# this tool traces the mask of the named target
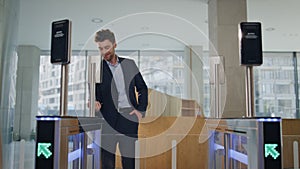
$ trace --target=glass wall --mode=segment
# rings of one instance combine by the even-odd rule
[[[295,81],[295,77],[297,76],[297,72],[295,70],[300,66],[295,64],[298,60],[295,54],[291,52],[265,52],[264,55],[263,65],[254,68],[255,84],[255,104],[256,112],[257,116],[278,116],[284,118],[296,118],[299,107],[296,107],[297,98],[296,95],[295,90],[298,86],[299,81]]]
[[[18,36],[16,32],[18,32],[20,8],[20,0],[0,0],[0,159],[0,169],[11,169],[10,165],[14,160],[13,158],[12,131],[14,119],[16,102],[16,93],[19,91],[16,87],[17,67],[18,63],[17,49],[16,48],[18,41]]]
[[[49,33],[50,23],[48,19],[63,18],[72,18],[74,26],[73,32],[75,36],[72,40],[82,39],[73,44],[73,49],[80,49],[92,32],[106,24],[114,29],[124,41],[127,28],[126,25],[134,25],[134,29],[130,29],[129,33],[150,32],[162,28],[161,34],[171,35],[167,38],[149,39],[142,35],[137,44],[130,44],[135,48],[142,49],[150,47],[155,43],[154,49],[174,49],[178,51],[142,50],[136,50],[118,51],[119,56],[128,57],[135,60],[149,88],[154,89],[160,92],[176,98],[186,98],[187,94],[185,89],[191,86],[186,80],[184,71],[188,68],[185,62],[184,51],[179,51],[188,44],[202,44],[207,51],[207,42],[199,43],[199,36],[187,26],[193,26],[201,27],[204,35],[208,35],[208,4],[203,1],[162,1],[158,8],[157,3],[149,2],[139,3],[125,3],[115,6],[117,12],[109,13],[109,8],[98,9],[102,2],[91,3],[85,17],[79,12],[82,7],[87,7],[85,1],[73,3],[68,12],[57,8],[57,3],[53,1],[38,3],[38,1],[0,0],[0,61],[1,91],[0,128],[2,136],[2,151],[4,164],[3,169],[19,168],[18,163],[20,151],[19,140],[14,138],[12,130],[16,113],[16,94],[23,90],[23,88],[16,88],[16,83],[18,58],[16,48],[19,44],[30,45],[35,45],[42,49],[49,50]],[[284,118],[299,118],[299,105],[300,53],[286,52],[265,52],[264,57],[264,65],[255,68],[255,108],[258,116],[280,116]],[[70,67],[68,89],[68,115],[81,116],[86,116],[88,112],[86,103],[88,99],[87,75],[88,57],[98,55],[98,51],[74,51]],[[50,64],[50,58],[48,50],[43,52],[40,61],[39,93],[38,102],[38,111],[32,113],[38,115],[59,115],[61,66]],[[209,65],[203,64],[203,82],[200,86],[203,90],[202,110],[205,116],[209,116],[210,110],[210,98]],[[272,9],[268,9],[269,4],[264,2],[257,8],[254,4],[262,1],[247,1],[248,20],[264,20],[262,11],[272,12]],[[34,154],[34,137],[35,131],[31,131],[31,140],[26,142],[25,149],[25,168],[33,168]],[[264,22],[264,26],[271,31],[265,32],[264,37],[271,36],[271,40],[265,41],[265,46],[277,41],[272,38],[278,39],[279,33],[271,29],[272,23]],[[149,12],[158,17],[149,17],[145,19],[133,16],[127,20],[122,20],[112,23],[114,19],[135,13]],[[292,33],[283,33],[282,42],[297,41],[298,34]],[[287,22],[279,25],[292,25],[296,19],[291,17],[299,15],[282,15],[281,21]],[[290,43],[276,43],[274,49],[282,51],[284,45],[289,47]],[[178,33],[180,42],[171,43],[170,39]],[[91,17],[103,16],[100,23],[90,22],[91,19],[100,19]],[[208,51],[203,53],[205,63],[209,63]],[[78,31],[80,27],[85,27],[87,31]],[[106,6],[112,5],[116,2],[106,2]],[[183,37],[194,37],[187,40]],[[78,7],[72,6],[78,3]],[[127,43],[131,39],[127,37]],[[187,36],[188,31],[192,34]],[[273,10],[278,13],[275,7]],[[183,20],[187,20],[192,25]],[[25,116],[34,119],[34,117]]]
[[[48,52],[41,56],[40,65],[40,72],[39,95],[38,106],[39,110],[38,115],[59,115],[60,97],[60,92],[61,86],[60,82],[61,78],[61,65],[54,65],[50,63],[50,57]],[[68,115],[83,116],[85,111],[86,105],[86,84],[86,63],[87,57],[83,56],[76,55],[76,52],[74,52],[70,66],[69,64],[69,69],[68,98]]]
[[[285,118],[296,118],[297,109],[296,90],[299,82],[299,71],[300,65],[298,62],[300,55],[292,52],[264,52],[264,64],[254,68],[255,82],[255,105],[257,116],[279,116]],[[175,97],[182,98],[185,94],[183,89],[186,84],[183,73],[185,66],[183,61],[185,56],[183,51],[171,51],[166,52],[153,50],[147,51],[132,50],[130,51],[117,51],[119,56],[133,59],[138,66],[149,88],[151,88]],[[69,69],[69,80],[68,105],[69,115],[84,116],[88,113],[86,104],[88,99],[87,88],[87,63],[88,57],[99,55],[98,51],[83,51],[84,55],[74,51]],[[60,65],[51,65],[49,52],[45,51],[41,57],[40,62],[40,69],[39,96],[38,105],[39,109],[36,115],[59,115],[59,109],[60,75]],[[203,111],[206,116],[210,113],[210,103],[209,65],[203,65],[203,95],[204,93]],[[25,150],[34,149],[34,142],[28,142]],[[203,56],[204,62],[208,62],[209,57],[207,52],[203,52]],[[15,159],[18,159],[17,152],[19,149],[19,144],[15,144],[14,149],[16,155]],[[33,152],[27,156],[33,158]],[[295,83],[295,79],[298,80],[298,83]],[[34,161],[30,161],[31,165]]]
[[[296,58],[294,52],[264,52],[264,58],[263,65],[254,67],[255,103],[255,107],[257,116],[277,116],[285,118],[296,118],[297,108],[296,92],[295,88],[298,85],[300,77],[298,77],[298,83],[295,83],[296,69],[300,66],[300,62],[296,68],[294,62],[299,60],[299,53]],[[137,50],[125,51],[117,51],[119,56],[133,59],[138,66],[149,88],[179,98],[184,98],[185,93],[183,89],[185,84],[183,74],[185,66],[184,61],[184,51],[178,51],[167,52],[159,51],[141,51]],[[97,51],[85,51],[86,56],[82,56],[74,54],[70,66],[69,80],[68,113],[70,115],[83,116],[87,115],[87,109],[86,104],[88,99],[87,88],[87,60],[89,56],[99,55]],[[50,58],[49,53],[45,52],[40,61],[39,111],[37,115],[59,115],[60,71],[60,66],[50,64]],[[210,95],[209,72],[209,65],[203,66],[203,92],[204,96],[203,112],[205,116],[209,116],[210,108]],[[204,60],[209,60],[208,52],[204,52]]]
[[[180,98],[182,98],[184,93],[183,92],[184,79],[183,74],[184,68],[183,57],[183,51],[140,51],[140,68],[147,84],[149,88],[159,91],[166,94]]]
[[[187,85],[184,81],[183,73],[184,69],[183,57],[184,53],[183,51],[157,51],[153,50],[149,51],[139,51],[117,51],[117,53],[120,57],[124,57],[133,59],[139,68],[148,88],[153,89],[162,93],[179,98],[183,98],[184,93],[183,85]],[[68,115],[83,116],[87,115],[87,108],[86,104],[88,100],[87,83],[87,73],[88,56],[95,56],[99,55],[97,51],[80,52],[86,54],[83,56],[74,52],[69,67],[68,104]],[[41,57],[40,64],[40,68],[39,99],[38,104],[39,110],[36,114],[40,115],[59,115],[60,89],[61,65],[52,65],[50,62],[50,57],[49,52],[45,52]]]

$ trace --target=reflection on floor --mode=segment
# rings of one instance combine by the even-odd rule
[[[24,167],[21,168],[28,169],[34,169],[34,164],[35,146],[35,141],[27,141],[25,142],[24,153],[25,151],[24,158]],[[12,148],[14,151],[14,162],[10,164],[13,165],[9,168],[14,169],[19,169],[20,153],[20,143],[19,141],[17,142],[12,142]]]

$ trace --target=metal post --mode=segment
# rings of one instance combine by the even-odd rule
[[[138,69],[142,68],[140,66],[141,61],[140,60],[140,53],[141,53],[139,49],[138,52]]]
[[[298,75],[297,60],[297,56],[296,52],[293,52],[293,58],[294,74],[294,85],[295,95],[296,111],[296,116],[294,117],[299,118],[300,118],[299,103],[299,88]]]
[[[68,109],[67,108],[68,102],[67,98],[68,100],[68,66],[69,68],[68,64],[64,65],[61,65],[61,82],[60,99],[60,116],[66,116],[67,114]]]
[[[93,147],[95,151],[94,156],[94,169],[101,169],[101,163],[100,165],[101,159],[101,129],[94,132],[95,133],[95,137],[93,143]]]
[[[81,136],[81,169],[87,169],[87,135],[85,132],[80,134]]]
[[[176,155],[177,151],[177,146],[176,148],[177,144],[177,141],[176,140],[172,140],[172,169],[176,169],[178,167],[176,166],[177,160],[177,153]]]
[[[135,143],[135,169],[140,169],[140,144],[139,140],[136,140]]]
[[[73,141],[73,150],[75,150],[79,149],[80,138],[79,135],[74,135],[73,137],[72,135]],[[79,159],[77,159],[73,161],[73,169],[79,169]]]
[[[221,118],[222,114],[221,109],[222,111],[221,101],[222,95],[220,85],[224,83],[224,77],[222,77],[226,75],[222,74],[223,70],[221,69],[224,67],[223,60],[222,56],[217,56],[215,57],[210,57],[210,70],[211,68],[210,74],[211,72],[210,77],[212,77],[210,80],[210,84],[213,85],[214,89],[214,93],[212,99],[213,99],[212,104],[213,102],[214,111],[213,111],[214,113],[210,116],[216,118]]]
[[[246,66],[246,117],[253,117],[255,116],[254,111],[254,95],[253,90],[254,92],[253,88],[254,90],[253,81],[253,67],[251,66]]]
[[[211,169],[216,169],[216,153],[214,143],[215,145],[215,133],[210,131],[207,131],[212,133],[209,139],[209,143],[208,141],[209,147],[208,151],[209,155],[208,157],[209,159],[208,168]]]
[[[298,152],[299,154],[298,147],[298,143],[299,142],[295,141],[293,143],[293,155],[294,159],[293,157],[294,165],[294,169],[299,169],[299,157]]]
[[[225,160],[224,159],[225,163],[225,169],[230,169],[230,156],[229,152],[230,148],[230,134],[226,133],[224,133],[224,144],[225,158],[224,156]]]
[[[95,117],[95,75],[96,67],[96,63],[91,63],[89,67],[89,72],[88,79],[90,86],[89,84],[90,90],[90,108],[89,113],[90,117]]]
[[[220,117],[219,106],[219,99],[220,95],[219,90],[219,70],[218,72],[219,68],[219,64],[216,64],[215,67],[215,81],[214,79],[215,83],[215,96],[214,94],[215,100],[215,106],[214,104],[215,112],[215,117],[218,118],[222,118]]]

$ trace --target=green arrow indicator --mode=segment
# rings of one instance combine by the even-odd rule
[[[39,157],[43,154],[46,158],[47,160],[52,154],[52,152],[48,149],[51,145],[51,143],[38,143],[38,151],[37,156]]]
[[[276,159],[280,154],[275,148],[279,145],[277,144],[265,144],[265,157],[268,157],[270,155],[274,158],[272,159]]]

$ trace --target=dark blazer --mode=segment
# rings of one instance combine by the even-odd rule
[[[127,95],[129,101],[133,108],[141,112],[145,117],[145,112],[147,107],[148,101],[148,89],[145,82],[134,61],[130,59],[127,59],[119,57],[119,61],[121,65],[124,77],[125,84],[125,88]],[[115,82],[111,71],[106,61],[103,61],[103,66],[102,83],[96,85],[96,100],[102,104],[101,109],[101,113],[105,120],[109,123],[111,127],[115,128],[117,121],[119,117],[118,107],[118,94]],[[138,94],[138,100],[137,100],[135,90]]]

